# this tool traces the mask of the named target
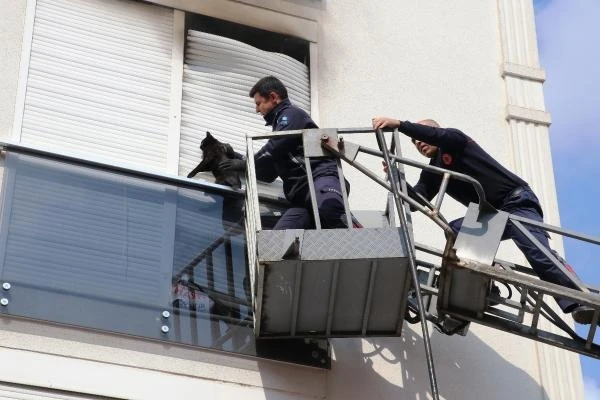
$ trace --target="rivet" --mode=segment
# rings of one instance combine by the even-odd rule
[[[162,327],[161,325],[161,329],[162,333],[166,334],[167,333],[169,332],[169,327],[167,325],[163,325]]]

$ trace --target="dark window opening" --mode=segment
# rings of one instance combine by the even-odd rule
[[[309,42],[305,40],[291,36],[272,32],[206,16],[190,13],[186,13],[186,30],[191,29],[221,36],[240,41],[265,51],[274,52],[285,54],[293,58],[306,65],[309,65]]]

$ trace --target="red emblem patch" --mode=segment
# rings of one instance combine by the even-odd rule
[[[446,153],[442,154],[442,160],[445,165],[451,165],[453,160],[451,155],[449,153]]]
[[[570,264],[566,263],[564,264],[567,270],[576,276],[578,275],[576,273]]]

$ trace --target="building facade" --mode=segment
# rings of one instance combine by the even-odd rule
[[[254,342],[245,295],[246,281],[243,240],[238,236],[218,241],[226,220],[219,207],[237,195],[214,185],[184,178],[200,159],[199,145],[207,131],[243,153],[245,134],[268,131],[247,94],[254,82],[266,74],[278,75],[290,89],[290,99],[308,111],[321,127],[367,127],[375,114],[411,120],[430,118],[465,131],[499,160],[527,180],[540,196],[548,223],[559,224],[543,92],[544,73],[538,62],[532,1],[435,1],[427,2],[311,0],[0,0],[3,12],[0,24],[0,140],[13,146],[2,157],[2,213],[0,223],[1,281],[9,284],[0,320],[1,394],[9,398],[103,398],[332,399],[426,399],[430,394],[423,342],[418,326],[404,325],[402,337],[263,344]],[[474,324],[466,337],[430,332],[440,392],[444,399],[583,399],[583,384],[577,355]],[[354,210],[379,211],[385,206],[385,192],[350,167],[344,171],[352,185],[350,204]],[[415,214],[413,224],[417,241],[441,248],[444,235],[429,221]],[[524,261],[514,245],[502,244],[501,258]],[[464,215],[464,208],[450,202],[442,209],[448,218]],[[176,312],[175,300],[194,303],[194,312]],[[190,259],[198,264],[196,286],[189,286]],[[373,137],[358,134],[353,140],[370,147],[377,146]],[[221,303],[234,304],[235,313],[213,311]],[[419,158],[407,139],[402,144],[406,156]],[[216,321],[198,317],[206,309],[220,316]],[[367,158],[363,162],[378,172],[380,160]],[[408,181],[415,182],[418,171],[407,170]]]

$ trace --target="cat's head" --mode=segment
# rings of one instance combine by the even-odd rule
[[[200,148],[202,152],[202,161],[187,175],[189,179],[194,176],[199,172],[212,171],[216,183],[223,184],[236,188],[241,188],[241,181],[238,172],[222,172],[217,165],[222,161],[236,157],[234,151],[230,144],[221,142],[213,136],[207,130],[205,138],[201,141]]]
[[[219,140],[212,136],[210,132],[208,131],[207,130],[205,138],[201,141],[200,145],[200,149],[204,151],[208,149],[213,148],[218,145],[222,144]]]
[[[234,158],[234,151],[231,145],[227,143],[222,142],[217,139],[207,130],[205,138],[201,141],[200,148],[202,152],[203,159],[207,159],[207,162],[210,162],[210,159],[215,159],[220,162],[223,158]]]

